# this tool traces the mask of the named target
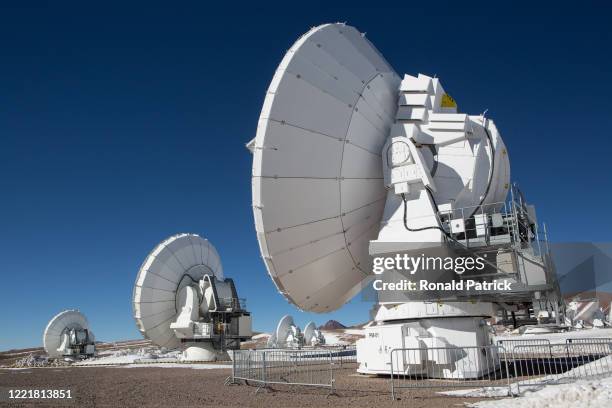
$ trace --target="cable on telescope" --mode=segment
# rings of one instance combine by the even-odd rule
[[[447,231],[443,229],[440,225],[416,228],[410,228],[407,223],[407,200],[404,193],[401,194],[404,208],[403,217],[404,228],[411,232],[415,232],[434,229],[439,230],[444,233],[445,236],[450,237]],[[429,187],[425,186],[425,188],[431,199],[436,211],[436,218],[437,216],[438,208],[436,203],[433,197],[433,195]],[[439,223],[439,218],[438,221]]]
[[[480,202],[475,211],[480,207],[481,207],[489,192],[493,180],[493,176],[495,168],[495,150],[492,138],[487,128],[487,123],[488,119],[483,118],[483,128],[488,140],[491,153],[491,168],[486,189]],[[408,231],[413,232],[434,229],[440,230],[448,238],[455,241],[450,234],[441,226],[440,220],[437,216],[439,226],[433,226],[417,228],[410,228],[407,224],[407,201],[404,193],[401,194],[404,207],[404,214],[403,218],[404,226]],[[431,190],[428,186],[424,186],[436,210],[436,216],[438,213],[438,207]],[[435,147],[432,152],[435,152]]]
[[[474,212],[474,213],[481,207],[489,192],[492,183],[495,166],[495,149],[493,143],[492,138],[487,128],[487,123],[488,119],[483,118],[483,128],[487,137],[489,143],[491,154],[491,170],[489,175],[489,179],[487,185],[487,187],[478,206]]]
[[[418,228],[412,228],[408,227],[407,222],[407,201],[404,193],[401,194],[404,206],[404,213],[403,218],[404,226],[407,230],[411,232],[415,232],[432,229],[436,229],[441,231],[445,235],[445,239],[452,241],[460,246],[472,254],[478,256],[476,252],[465,246],[456,239],[448,232],[440,226],[434,226]],[[428,186],[424,186],[429,195],[436,210],[436,217],[438,213],[438,207],[433,196],[432,192]],[[500,271],[502,270],[491,262],[483,259],[485,263]],[[439,217],[438,222],[440,223]]]

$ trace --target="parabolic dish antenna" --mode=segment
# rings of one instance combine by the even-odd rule
[[[304,344],[304,339],[300,328],[295,325],[293,317],[289,315],[285,315],[280,320],[275,331],[268,340],[267,347],[276,348],[301,348]]]
[[[279,322],[276,329],[275,333],[276,337],[276,341],[280,344],[284,344],[291,333],[294,326],[295,328],[295,324],[292,316],[286,314]]]
[[[304,341],[305,346],[315,346],[325,344],[325,338],[314,322],[310,321],[306,326],[303,333]]]
[[[397,108],[397,90],[401,79],[372,44],[355,28],[341,24],[328,24],[314,28],[297,40],[282,60],[269,86],[259,121],[255,140],[247,145],[254,155],[252,181],[254,215],[260,249],[270,275],[280,292],[300,309],[318,312],[329,312],[340,307],[361,289],[361,283],[369,273],[368,244],[378,233],[386,195],[382,172],[381,151],[394,121]]]
[[[311,342],[312,337],[315,335],[316,326],[314,322],[310,321],[305,327],[303,332],[304,336],[305,344],[309,345]]]
[[[56,358],[72,354],[94,354],[94,335],[89,329],[89,324],[85,316],[78,310],[71,309],[60,312],[50,320],[45,329],[43,336],[43,346],[48,356]],[[89,350],[85,350],[87,345],[91,346]],[[76,346],[83,346],[77,350]],[[71,352],[71,346],[75,347]]]
[[[266,347],[269,348],[275,348],[277,344],[276,341],[276,332],[275,332],[271,334],[266,343]]]
[[[223,280],[223,271],[219,255],[214,247],[209,241],[194,234],[179,234],[170,237],[157,245],[144,261],[139,271],[133,293],[133,307],[134,315],[139,331],[147,338],[160,347],[175,348],[180,347],[180,341],[170,326],[183,306],[184,300],[177,295],[183,287],[197,283],[206,275],[211,275],[218,279]]]

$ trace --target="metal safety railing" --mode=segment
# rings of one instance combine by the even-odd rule
[[[272,351],[273,350],[296,351],[302,350],[305,351],[315,351],[332,352],[332,360],[339,363],[346,362],[357,362],[356,348],[355,344],[337,344],[333,345],[304,346],[300,348],[284,348],[286,349],[266,347],[248,349],[251,350]]]
[[[570,338],[566,339],[566,344],[586,344],[599,343],[603,343],[607,344],[612,343],[612,338],[604,337],[598,337],[596,338]]]
[[[537,386],[570,382],[576,380],[612,375],[612,342],[599,342],[584,342],[548,345],[548,350],[544,350],[545,346],[539,345],[523,345],[515,346],[512,353],[512,367],[516,381],[517,392]]]
[[[392,350],[390,356],[391,382],[391,394],[394,399],[402,389],[419,388],[485,388],[496,396],[509,395],[518,395],[522,391],[544,385],[570,382],[579,379],[588,379],[612,375],[612,339],[602,338],[592,339],[569,339],[566,343],[552,344],[547,339],[516,339],[498,341],[497,345],[473,347],[400,348]]]
[[[523,391],[549,384],[565,383],[580,379],[586,379],[612,375],[612,339],[604,338],[569,339],[564,343],[552,344],[546,339],[499,339],[496,345],[465,347],[452,346],[428,348],[397,348],[390,351],[390,372],[391,394],[394,400],[402,390],[420,388],[433,388],[448,389],[465,388],[486,389],[487,395],[518,395]],[[335,371],[342,369],[354,369],[356,361],[355,345],[345,346],[331,346],[308,349],[258,349],[233,351],[232,373],[227,384],[244,384],[257,386],[257,391],[270,388],[276,384],[327,388],[330,394],[335,393],[336,387]]]
[[[500,356],[506,354],[503,347],[495,345],[476,347],[465,347],[401,348],[393,349],[390,354],[391,384],[391,396],[395,400],[397,392],[403,388],[445,388],[468,387],[489,387],[493,386],[504,387],[510,392],[507,361]]]
[[[352,363],[357,363],[356,345],[343,345],[325,346],[324,349],[332,351],[332,359],[335,364],[341,368],[345,366],[344,365]]]
[[[230,297],[228,298],[219,298],[219,302],[223,310],[231,309],[232,310],[246,310],[247,308],[246,302],[246,298],[236,298]]]
[[[512,358],[512,353],[515,347],[525,345],[534,347],[526,349],[525,353],[533,352],[535,356],[546,355],[552,357],[550,346],[551,345],[550,340],[546,339],[500,339],[495,343],[502,348],[502,358]],[[531,355],[527,355],[524,357],[532,357]]]
[[[544,225],[541,231],[529,211],[528,205],[524,200],[522,194],[516,185],[512,185],[509,196],[507,201],[503,201],[441,210],[437,212],[438,217],[451,233],[460,235],[468,247],[472,246],[470,241],[477,245],[483,240],[495,245],[494,237],[500,234],[507,237],[512,244],[525,243],[534,243],[537,247],[537,253],[541,254],[548,251],[548,233]],[[461,220],[464,221],[456,226],[450,225],[452,220]],[[535,241],[540,241],[546,244],[546,248],[540,247],[540,243]]]
[[[334,371],[340,368],[345,364],[352,361],[356,361],[356,354],[353,347],[342,348],[332,347],[312,349],[265,349],[237,350],[233,352],[232,375],[228,380],[228,384],[239,384],[242,380],[245,384],[258,386],[258,390],[268,388],[271,384],[305,386],[327,388],[330,393],[334,393],[335,387]]]
[[[533,258],[528,261],[532,263],[537,262],[543,269],[548,267],[546,258],[550,256],[550,248],[548,240],[548,232],[544,223],[541,228],[531,214],[522,194],[516,185],[511,185],[509,200],[485,204],[475,205],[438,211],[437,215],[441,223],[457,245],[465,249],[473,249],[485,257],[488,252],[494,255],[500,247],[505,247],[512,252],[516,252],[520,248],[522,252],[528,247]],[[508,271],[508,267],[498,267],[498,272],[504,273]],[[494,250],[486,250],[490,246],[494,246]]]

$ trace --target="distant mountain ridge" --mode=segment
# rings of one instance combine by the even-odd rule
[[[346,326],[335,320],[329,320],[324,324],[319,327],[319,330],[331,330],[346,329]]]

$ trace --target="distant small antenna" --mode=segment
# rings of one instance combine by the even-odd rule
[[[61,312],[51,319],[45,329],[43,336],[43,345],[46,352],[49,357],[59,358],[82,359],[95,355],[95,338],[93,332],[89,329],[89,324],[86,318],[79,310],[74,309],[70,309]]]
[[[275,331],[268,342],[268,347],[279,348],[301,348],[304,344],[304,337],[299,327],[295,325],[293,317],[289,315],[285,315],[280,320]]]
[[[306,326],[303,333],[304,339],[304,344],[307,346],[316,346],[320,345],[325,344],[325,339],[323,335],[320,330],[316,327],[315,323],[311,321]]]

